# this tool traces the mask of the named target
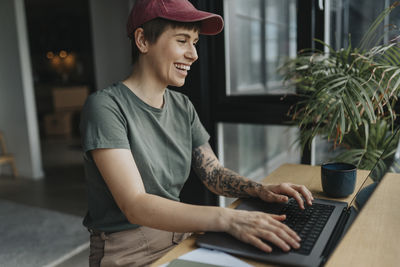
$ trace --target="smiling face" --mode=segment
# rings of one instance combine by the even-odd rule
[[[198,40],[198,32],[193,30],[184,29],[179,27],[175,28],[168,27],[160,36],[154,44],[150,44],[146,54],[146,58],[150,64],[151,69],[149,69],[153,77],[157,82],[166,86],[169,85],[179,87],[184,85],[185,79],[191,66],[198,58],[197,52],[195,46]]]

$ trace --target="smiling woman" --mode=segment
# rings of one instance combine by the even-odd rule
[[[141,94],[140,90],[147,90],[146,85],[138,86],[134,85],[137,76],[146,75],[145,81],[150,81],[153,83],[157,83],[157,87],[164,89],[168,85],[181,87],[184,84],[187,73],[190,69],[190,65],[196,61],[198,57],[195,45],[198,40],[198,32],[199,28],[195,28],[196,24],[189,24],[185,27],[180,27],[171,23],[164,21],[163,25],[167,25],[164,31],[154,43],[150,42],[145,38],[144,29],[140,28],[134,32],[135,38],[134,43],[137,48],[144,56],[138,58],[137,64],[143,66],[140,68],[134,68],[137,72],[129,77],[124,83],[129,84],[136,94]],[[193,28],[195,29],[186,29],[188,28]]]
[[[291,184],[271,185],[255,182],[223,167],[219,162],[208,143],[209,135],[203,126],[190,100],[183,94],[167,89],[167,86],[183,86],[192,64],[198,59],[196,47],[200,34],[217,34],[223,30],[223,19],[218,15],[198,10],[186,0],[137,0],[128,19],[127,34],[131,38],[133,67],[131,75],[124,80],[91,95],[86,102],[82,115],[81,126],[89,201],[87,214],[83,223],[91,231],[90,266],[146,266],[161,256],[194,231],[224,231],[267,252],[271,252],[271,247],[260,240],[267,239],[285,251],[299,247],[299,238],[295,232],[280,222],[285,217],[263,213],[239,211],[218,207],[188,205],[179,201],[179,195],[192,167],[206,187],[214,193],[230,197],[258,197],[266,201],[275,202],[287,201],[289,197],[294,197],[303,209],[305,204],[311,205],[312,195],[305,187]]]

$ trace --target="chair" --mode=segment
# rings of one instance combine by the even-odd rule
[[[15,159],[13,155],[8,153],[7,150],[3,134],[0,131],[0,165],[3,164],[8,164],[11,166],[13,175],[15,177],[19,176],[16,168]]]

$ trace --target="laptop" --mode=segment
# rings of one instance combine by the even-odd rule
[[[304,266],[320,266],[324,264],[357,216],[361,208],[361,203],[367,200],[369,196],[365,196],[368,189],[375,188],[374,186],[362,191],[369,177],[374,177],[375,181],[379,182],[389,169],[393,163],[382,158],[382,155],[397,141],[400,127],[397,127],[396,131],[390,136],[382,153],[367,176],[364,180],[358,191],[350,203],[315,198],[312,206],[308,207],[304,210],[300,210],[295,200],[291,199],[286,203],[282,204],[278,203],[267,203],[257,199],[243,199],[237,209],[253,211],[261,211],[274,214],[286,214],[287,218],[284,223],[297,232],[302,239],[300,249],[287,252],[283,252],[281,249],[266,241],[274,250],[270,253],[266,253],[250,245],[236,239],[232,236],[226,233],[218,232],[207,232],[196,239],[196,244],[201,247],[219,250],[236,255],[270,263],[281,265]],[[357,208],[352,205],[355,201]]]

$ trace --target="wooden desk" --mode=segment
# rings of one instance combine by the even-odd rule
[[[388,206],[397,207],[396,203],[400,203],[400,174],[388,174],[387,176],[379,186],[371,199],[360,214],[341,243],[328,262],[327,266],[398,266],[400,259],[400,250],[397,243],[397,239],[400,239],[400,209],[397,209],[396,215],[392,213]],[[306,185],[315,197],[329,199],[322,191],[320,179],[320,166],[315,166],[292,164],[284,164],[268,176],[262,181],[275,184],[285,182],[289,182]],[[197,248],[195,244],[195,235],[183,242],[154,263],[153,267],[166,263],[180,256]],[[369,171],[359,170],[357,174],[356,192],[367,175]],[[247,259],[241,258],[243,260],[257,267],[266,266],[274,266],[268,264]],[[354,192],[350,197],[335,200],[350,202],[355,194]],[[236,206],[239,203],[235,202],[232,206]]]
[[[399,244],[400,236],[400,210],[399,206],[400,200],[400,174],[388,173],[379,185],[373,195],[369,200],[327,263],[326,266],[400,266],[400,248]]]

